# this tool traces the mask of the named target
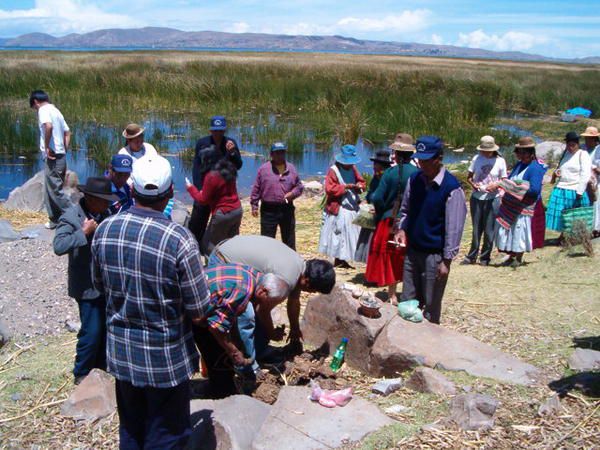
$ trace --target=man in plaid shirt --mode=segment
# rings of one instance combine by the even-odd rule
[[[107,299],[107,370],[116,377],[116,392],[120,424],[120,448],[141,449],[150,444],[160,449],[182,448],[191,432],[189,405],[190,399],[189,379],[198,366],[199,356],[193,339],[192,322],[206,319],[213,311],[196,241],[189,231],[164,216],[162,212],[173,193],[170,163],[160,156],[137,161],[132,174],[133,186],[136,206],[103,222],[96,231],[92,245],[94,285]]]

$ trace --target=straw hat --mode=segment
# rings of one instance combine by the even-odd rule
[[[409,134],[405,133],[397,133],[394,140],[391,144],[387,147],[394,151],[404,151],[414,153],[416,150],[413,137]]]
[[[487,135],[481,138],[479,147],[478,145],[476,150],[483,151],[498,152],[500,146],[496,145],[494,137]]]
[[[122,135],[125,139],[132,139],[144,133],[145,129],[139,125],[135,123],[132,123],[128,125],[127,126],[123,132]]]
[[[600,132],[599,134],[598,128],[592,126],[588,126],[583,134],[582,132],[581,135],[583,137],[600,137]]]
[[[518,142],[515,146],[515,148],[535,148],[535,142],[532,137],[528,136],[524,137],[521,137]]]

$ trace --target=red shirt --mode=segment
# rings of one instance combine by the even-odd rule
[[[193,185],[187,189],[194,200],[200,204],[209,206],[213,215],[218,209],[226,213],[241,207],[241,203],[237,191],[236,180],[226,182],[218,172],[214,171],[210,171],[205,177],[203,183],[203,187],[201,191]]]

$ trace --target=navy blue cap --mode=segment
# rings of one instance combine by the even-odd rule
[[[274,143],[273,143],[270,150],[271,152],[278,151],[286,151],[288,148],[286,144],[282,142],[276,142]]]
[[[123,154],[117,154],[112,156],[111,163],[112,170],[116,172],[120,172],[131,173],[132,171],[133,160],[131,156]]]
[[[416,152],[412,156],[413,159],[421,159],[423,160],[430,159],[437,156],[443,149],[443,141],[439,137],[435,136],[420,136],[416,141]]]
[[[227,129],[227,125],[226,118],[223,116],[213,116],[210,120],[210,126],[209,130],[212,131],[223,131]]]

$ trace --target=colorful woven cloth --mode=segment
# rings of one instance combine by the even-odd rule
[[[496,220],[503,228],[508,229],[515,223],[519,215],[533,216],[536,199],[524,196],[530,188],[530,183],[527,181],[504,179],[499,182],[499,186],[505,191]]]

